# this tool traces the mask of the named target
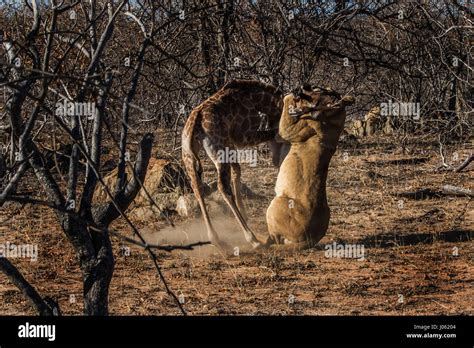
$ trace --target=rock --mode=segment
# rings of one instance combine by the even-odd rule
[[[146,206],[148,207],[140,206],[142,207],[137,207],[131,210],[129,214],[130,217],[137,220],[144,221],[151,220],[160,216],[160,212],[156,207],[152,206]]]
[[[190,187],[185,172],[178,163],[163,159],[150,159],[147,172],[143,186],[137,195],[134,201],[128,209],[130,216],[140,220],[149,220],[153,218],[162,218],[161,212],[167,212],[174,211],[176,202],[180,195],[189,191]],[[99,185],[95,191],[94,202],[97,204],[104,204],[110,200],[104,187]],[[104,182],[111,192],[114,192],[117,178],[118,169],[116,168],[103,178]],[[131,168],[127,165],[126,172],[126,182],[128,183],[133,176]]]
[[[198,201],[195,198],[194,194],[187,194],[179,197],[176,203],[175,210],[180,216],[188,218],[195,218],[201,215],[201,212]],[[223,200],[219,192],[215,191],[205,198],[205,203],[209,214],[218,215],[230,215],[231,212],[227,205]]]
[[[150,205],[149,195],[153,199],[161,194],[176,193],[178,198],[179,194],[188,191],[190,186],[185,173],[178,163],[163,159],[150,159],[143,187],[138,194],[134,203],[137,205]],[[116,179],[118,168],[114,168],[109,174],[104,177],[104,182],[112,193],[115,188]],[[99,203],[105,203],[110,201],[103,186],[98,186],[95,192],[94,198],[94,202]],[[126,170],[126,183],[133,177],[132,169],[127,165]]]
[[[136,205],[150,205],[149,195],[160,205],[168,206],[171,197],[173,201],[174,199],[173,206],[180,194],[190,191],[190,186],[185,172],[178,163],[163,159],[154,159],[150,161],[144,185],[145,190],[141,189],[135,201]]]
[[[194,196],[195,195],[183,195],[179,197],[177,201],[175,210],[180,216],[189,218],[192,217],[196,217],[201,214],[200,213],[200,208],[198,203]]]

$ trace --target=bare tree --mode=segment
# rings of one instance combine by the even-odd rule
[[[403,146],[409,134],[416,133],[439,139],[442,159],[445,143],[466,140],[472,133],[472,41],[469,36],[473,28],[470,9],[461,1],[347,1],[233,0],[177,1],[129,0],[47,1],[30,0],[23,2],[0,2],[0,144],[0,208],[7,202],[29,203],[53,208],[59,225],[77,254],[83,277],[85,314],[107,314],[109,285],[113,274],[114,264],[110,233],[143,247],[149,254],[165,287],[180,308],[184,311],[164,279],[155,250],[169,251],[194,246],[149,246],[124,213],[142,187],[154,139],[149,130],[174,133],[173,151],[177,149],[177,138],[190,110],[233,78],[257,79],[274,84],[286,92],[304,83],[336,87],[340,92],[357,95],[358,105],[349,111],[350,118],[360,117],[374,106],[389,102],[412,102],[420,105],[420,119],[398,117],[393,119],[394,140]],[[1,269],[32,301],[39,313],[51,314],[55,309],[36,292],[10,261],[1,261]],[[114,153],[118,169],[115,188],[108,190],[109,201],[101,205],[94,204],[94,192],[103,182],[104,154],[107,150]],[[124,219],[135,235],[133,240],[112,230],[110,224],[118,218]],[[22,192],[22,185],[33,178],[40,193]],[[470,155],[456,170],[461,171],[473,161]],[[79,112],[89,105],[95,111],[89,115]],[[127,167],[133,168],[133,178],[127,177]],[[158,148],[165,147],[162,139],[158,137]],[[44,151],[52,153],[52,165]],[[72,115],[66,108],[72,105]]]

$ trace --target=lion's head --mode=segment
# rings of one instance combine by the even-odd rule
[[[289,107],[288,112],[290,116],[301,118],[309,118],[314,120],[329,121],[332,115],[333,116],[339,115],[345,107],[354,103],[355,99],[351,96],[347,96],[341,97],[341,95],[335,91],[329,88],[313,87],[306,85],[295,90],[290,94],[286,96],[287,100]]]

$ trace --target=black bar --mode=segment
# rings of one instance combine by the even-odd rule
[[[150,343],[159,346],[170,344],[200,345],[221,344],[281,344],[292,346],[299,344],[360,344],[403,344],[435,346],[441,345],[473,347],[473,317],[462,316],[372,317],[336,317],[332,316],[304,317],[187,317],[112,317],[0,317],[0,346],[3,348],[18,344],[50,345],[65,344],[90,344],[111,345],[124,344],[133,346]],[[38,325],[51,324],[55,325],[55,341],[50,341],[46,338],[19,338],[19,326],[27,323]],[[421,338],[408,338],[406,334],[421,334]],[[449,335],[455,334],[456,337],[435,337],[434,334]]]

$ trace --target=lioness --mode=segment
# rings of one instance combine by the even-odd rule
[[[353,103],[355,98],[348,96],[341,98],[340,94],[328,89],[303,87],[297,92],[285,96],[283,110],[279,125],[279,136],[287,143],[289,148],[285,157],[282,161],[275,188],[276,196],[272,201],[267,211],[267,223],[270,236],[266,244],[288,244],[281,247],[287,249],[303,249],[315,245],[325,234],[328,227],[330,215],[326,194],[326,182],[329,163],[336,149],[340,135],[343,130],[346,116],[345,107]]]

